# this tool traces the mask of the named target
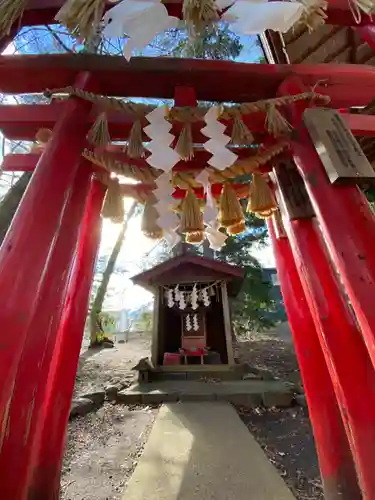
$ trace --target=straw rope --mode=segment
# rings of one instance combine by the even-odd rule
[[[258,170],[260,166],[264,165],[273,159],[284,151],[289,147],[287,142],[279,142],[266,150],[248,158],[240,160],[230,167],[222,171],[219,171],[211,167],[206,167],[210,175],[209,179],[211,183],[221,183],[234,179],[239,176],[249,174]],[[95,152],[85,149],[82,155],[94,164],[110,172],[128,177],[138,181],[142,183],[154,185],[155,179],[161,175],[164,171],[155,169],[151,167],[145,168],[141,168],[121,162],[112,158],[108,154]],[[201,184],[195,179],[195,175],[191,172],[176,172],[173,176],[173,183],[176,187],[187,189],[201,187]]]
[[[60,98],[64,98],[74,96],[85,100],[91,102],[106,111],[118,111],[125,112],[137,118],[143,118],[158,106],[135,103],[128,101],[124,102],[112,97],[103,96],[71,86],[62,88],[47,90],[43,94],[48,98],[52,98],[61,94]],[[323,104],[328,104],[330,100],[329,96],[311,91],[290,96],[286,96],[229,106],[224,106],[219,119],[228,120],[238,117],[238,112],[244,115],[256,112],[266,112],[271,107],[288,105],[300,101],[319,101]],[[172,107],[169,111],[167,118],[170,121],[176,121],[184,123],[190,123],[203,121],[205,115],[210,108],[206,106],[202,107]]]

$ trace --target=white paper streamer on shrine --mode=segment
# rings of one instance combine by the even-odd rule
[[[211,189],[211,185],[209,181],[209,172],[204,169],[196,176],[196,180],[202,184],[206,198],[206,206],[203,215],[203,219],[206,226],[205,234],[210,244],[210,248],[214,250],[219,250],[225,243],[227,236],[218,230],[220,226],[217,221],[218,211]]]
[[[153,191],[158,201],[154,206],[159,215],[157,223],[163,231],[163,235],[168,244],[172,249],[182,238],[175,232],[179,224],[179,219],[176,213],[172,211],[176,201],[172,198],[173,188],[170,181],[170,172],[175,164],[180,160],[179,156],[170,146],[174,139],[174,135],[168,132],[172,129],[172,124],[165,120],[167,110],[167,106],[161,106],[156,108],[145,117],[151,123],[143,129],[151,140],[147,147],[152,154],[146,159],[147,163],[153,167],[163,170],[165,173],[158,177],[155,182],[157,188]]]
[[[210,248],[216,251],[220,250],[224,245],[227,239],[227,234],[226,236],[223,232],[219,231],[220,226],[219,222],[215,221],[211,225],[206,227],[205,234],[210,244]]]
[[[106,12],[102,19],[104,36],[110,38],[122,37],[126,34],[128,38],[124,46],[123,53],[127,60],[131,59],[133,51],[143,49],[159,34],[171,28],[177,27],[180,19],[168,15],[167,7],[159,0],[123,0]],[[237,33],[248,35],[261,33],[268,29],[285,33],[299,20],[305,8],[301,2],[293,1],[241,0],[234,2],[230,0],[216,0],[216,6],[219,11],[226,9],[220,19],[231,24],[231,30]]]
[[[211,301],[209,295],[208,296],[208,291],[207,289],[203,289],[202,292],[203,303],[206,307],[210,305]]]
[[[165,119],[167,111],[167,106],[161,106],[156,108],[148,114],[145,117],[150,124],[144,128],[144,131],[151,140],[145,147],[152,153],[146,160],[149,165],[155,168],[168,172],[172,170],[172,169],[180,159],[180,156],[170,146],[174,139],[174,134],[169,133],[173,125]]]
[[[182,311],[183,310],[186,308],[185,293],[182,291],[180,291],[179,296],[179,307]]]
[[[194,284],[193,289],[191,295],[191,305],[193,310],[196,310],[198,307],[198,297],[197,288],[196,284]]]
[[[199,329],[199,321],[198,316],[199,315],[195,314],[193,316],[193,327],[194,331],[198,331]]]
[[[238,0],[230,6],[228,10],[221,16],[221,19],[231,24],[231,28],[235,33],[247,35],[259,34],[269,29],[285,33],[290,30],[295,23],[299,20],[304,11],[304,7],[300,2],[280,1],[275,1],[269,2],[266,0]]]
[[[167,292],[167,303],[168,307],[172,308],[174,305],[173,292],[170,288]]]
[[[204,118],[206,125],[201,131],[209,140],[205,143],[203,145],[206,150],[212,154],[212,156],[208,162],[209,165],[219,170],[223,170],[229,167],[237,160],[238,156],[227,148],[226,145],[230,142],[231,138],[225,134],[226,126],[218,121],[221,109],[220,106],[214,106],[209,109]]]
[[[129,37],[124,47],[123,52],[126,59],[131,59],[133,50],[140,50],[144,48],[154,39],[156,35],[166,30],[177,26],[179,22],[178,18],[169,15],[165,6],[158,0],[123,0],[107,12],[103,17],[103,25],[104,23],[103,35],[110,38],[117,37],[123,37],[125,33]]]
[[[186,317],[186,329],[187,331],[191,331],[192,327],[190,315],[188,314]]]
[[[163,235],[168,244],[171,248],[177,244],[182,238],[176,233],[176,231],[179,225],[179,217],[173,210],[173,209],[177,202],[172,196],[173,190],[173,186],[171,185],[170,178],[170,172],[166,172],[158,177],[155,182],[157,186],[153,192],[158,200],[154,206],[159,216],[156,222],[163,231]]]

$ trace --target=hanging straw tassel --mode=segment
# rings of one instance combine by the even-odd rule
[[[55,19],[68,28],[72,34],[81,39],[89,40],[95,36],[98,32],[101,20],[104,14],[106,4],[106,0],[67,0],[55,16]]]
[[[359,24],[361,21],[361,11],[368,15],[371,15],[375,13],[375,2],[372,0],[349,0],[349,5],[350,9],[352,12],[356,22]]]
[[[226,228],[227,233],[231,235],[238,234],[245,230],[245,217],[242,208],[235,191],[230,183],[224,183],[219,202],[219,215],[218,219],[221,225]]]
[[[290,124],[282,115],[277,108],[275,104],[269,104],[266,108],[267,115],[266,118],[266,126],[269,133],[275,137],[289,135],[293,128]]]
[[[124,209],[123,199],[119,183],[117,179],[108,179],[108,187],[103,206],[102,211],[102,216],[105,218],[109,218],[112,222],[117,223],[122,223],[124,219],[125,214]]]
[[[27,0],[1,0],[0,5],[0,39],[10,34],[13,25],[22,15],[26,5]]]
[[[182,206],[182,210],[180,228],[181,233],[187,233],[204,232],[203,216],[200,209],[198,200],[195,195],[191,190],[188,190]]]
[[[273,212],[277,210],[277,205],[271,189],[268,184],[266,180],[262,175],[253,173],[253,180],[250,186],[250,191],[247,209],[248,212],[252,212],[259,217],[264,218],[271,216]]]
[[[304,7],[304,11],[294,27],[298,27],[302,26],[307,28],[310,33],[311,32],[324,25],[328,17],[326,12],[328,7],[327,1],[323,0],[299,0]]]
[[[202,231],[197,231],[195,232],[191,232],[186,234],[185,239],[186,242],[190,244],[199,244],[203,241],[204,237],[204,232]]]
[[[145,149],[143,145],[142,138],[142,125],[140,119],[137,119],[133,124],[129,136],[128,144],[126,149],[127,153],[130,158],[135,159],[143,158],[145,155]]]
[[[273,215],[274,211],[272,210],[267,210],[269,211],[258,212],[254,213],[255,216],[260,219],[267,219]]]
[[[210,23],[219,19],[219,14],[214,0],[183,0],[183,4],[182,8],[183,18],[187,26],[188,31],[191,36],[199,34],[203,31],[204,27]]]
[[[101,113],[91,128],[87,136],[87,138],[91,144],[100,148],[105,148],[109,143],[110,145],[111,140],[108,128],[108,123],[107,118],[105,113]]]
[[[238,145],[251,145],[254,141],[254,136],[243,121],[240,115],[236,114],[233,119],[232,133],[231,138],[231,144]]]
[[[186,161],[191,160],[194,156],[191,123],[187,121],[184,125],[181,131],[177,142],[174,150],[178,153],[182,160]]]
[[[144,207],[141,224],[141,230],[145,236],[151,239],[160,239],[163,237],[163,233],[162,229],[158,226],[157,221],[159,215],[152,201],[157,201],[155,200],[147,200]]]

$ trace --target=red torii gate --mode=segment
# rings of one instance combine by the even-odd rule
[[[100,211],[105,189],[98,181],[92,179],[93,166],[80,156],[85,145],[87,132],[94,118],[91,104],[71,97],[67,102],[48,105],[0,106],[0,127],[7,138],[32,140],[40,127],[54,128],[53,138],[42,155],[18,155],[5,157],[4,169],[35,171],[31,182],[0,250],[0,295],[2,299],[0,345],[0,491],[6,500],[57,500],[65,433],[93,271],[100,235]],[[373,253],[374,219],[365,199],[355,186],[330,186],[317,155],[301,124],[301,106],[295,103],[290,119],[299,131],[299,140],[291,143],[292,155],[304,180],[324,235],[324,241],[313,220],[295,221],[283,220],[287,236],[269,223],[282,288],[306,391],[327,499],[375,500],[375,477],[373,473],[375,432],[375,316],[372,299],[375,289],[375,257]],[[375,69],[370,67],[254,65],[223,62],[136,58],[129,63],[114,57],[60,55],[56,56],[0,56],[0,91],[12,93],[41,92],[48,88],[72,85],[88,90],[116,96],[174,98],[177,87],[193,88],[197,99],[242,102],[302,92],[319,81],[324,82],[315,90],[331,96],[331,107],[342,108],[367,105],[374,97]],[[50,23],[61,1],[36,0],[22,17],[22,26]],[[355,134],[375,136],[374,117],[344,113],[345,119]],[[341,287],[333,270],[326,246],[326,241],[352,303],[365,343],[343,299]],[[127,139],[131,121],[114,114],[109,119],[113,139]],[[341,2],[331,2],[328,22],[352,25],[351,17]],[[252,115],[248,125],[259,139],[264,136],[264,119]],[[178,165],[180,169],[201,169],[207,159],[203,152],[188,165]],[[193,130],[194,141],[202,142],[199,123]],[[372,20],[363,15],[361,26],[372,25]],[[177,2],[170,5],[170,9],[181,9]]]

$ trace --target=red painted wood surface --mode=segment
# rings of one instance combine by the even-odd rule
[[[363,194],[354,186],[334,186],[330,184],[328,178],[312,143],[306,131],[300,126],[298,138],[292,145],[297,166],[304,179],[334,261],[356,314],[369,352],[375,368],[375,310],[374,306],[375,286],[375,254],[373,249],[375,234],[375,218]],[[285,92],[297,91],[298,82],[291,82],[284,87]],[[298,126],[302,109],[296,106],[294,118]]]
[[[355,31],[359,34],[363,41],[365,41],[370,47],[374,52],[375,50],[375,27],[370,25],[364,25],[366,26],[361,26],[357,27]]]
[[[104,94],[123,97],[125,88],[128,97],[146,97],[173,98],[175,86],[190,86],[195,88],[197,100],[208,100],[246,102],[275,97],[280,84],[289,76],[298,75],[306,87],[329,95],[332,100],[332,106],[336,108],[366,105],[372,100],[375,77],[375,67],[343,64],[337,65],[318,64],[286,65],[251,64],[226,61],[196,60],[167,58],[151,58],[135,57],[128,62],[122,57],[111,57],[88,54],[59,54],[47,55],[0,56],[0,71],[1,91],[5,93],[25,93],[42,92],[46,89],[71,85],[80,71],[88,71],[93,74]]]
[[[104,186],[100,182],[93,180],[87,204],[85,216],[80,232],[76,256],[73,271],[70,279],[68,293],[64,308],[64,315],[59,332],[48,378],[47,392],[43,408],[39,417],[33,452],[31,482],[28,488],[28,500],[49,500],[58,498],[60,483],[60,476],[65,443],[66,430],[70,409],[88,305],[90,291],[101,234],[101,222],[100,213],[105,192]]]
[[[61,114],[64,102],[54,101],[50,105],[38,104],[16,105],[0,105],[0,128],[3,133],[8,139],[19,140],[35,140],[35,135],[40,128],[52,129]],[[109,130],[112,140],[124,140],[128,139],[131,128],[134,122],[134,117],[125,113],[108,113]],[[253,113],[244,117],[245,122],[252,131],[261,138],[265,135],[265,117],[264,113]],[[193,139],[195,143],[207,142],[207,137],[200,133],[201,128],[205,126],[204,122],[201,122],[192,124]],[[177,134],[181,128],[175,123],[172,129],[172,133]],[[222,122],[228,125],[227,133],[231,133],[232,122],[226,121]],[[89,120],[90,126],[93,124],[97,115],[93,113]],[[149,123],[145,119],[141,125],[145,126]],[[150,139],[143,133],[143,138],[145,141]]]
[[[375,500],[375,476],[373,470],[375,459],[375,449],[373,445],[375,441],[375,373],[362,338],[346,300],[341,292],[341,286],[337,279],[318,229],[313,220],[297,220],[289,223],[284,220],[285,226],[305,294],[307,298],[333,384],[350,445],[363,497],[367,500]]]
[[[5,137],[12,140],[23,140],[34,141],[36,134],[40,128],[46,128],[52,130],[61,115],[64,103],[55,101],[48,105],[35,104],[31,105],[0,105],[0,129]],[[108,117],[109,131],[113,141],[127,140],[134,121],[130,115],[119,113],[109,113]],[[343,117],[354,134],[360,136],[375,136],[375,116],[342,113]],[[255,135],[255,141],[261,141],[266,136],[264,113],[252,113],[241,118]],[[193,141],[197,144],[207,142],[207,137],[200,133],[201,128],[205,126],[203,121],[192,124]],[[226,133],[231,135],[232,123],[228,121],[223,121],[227,126]],[[177,135],[180,129],[175,123],[170,133]],[[94,113],[89,120],[90,127],[94,122],[96,117]],[[238,148],[241,154],[245,154],[246,150]],[[143,140],[149,140],[144,133]],[[143,127],[149,123],[144,120]]]
[[[0,376],[2,383],[0,389],[0,457],[3,458],[4,441],[10,430],[9,412],[15,387],[15,382],[23,349],[25,344],[27,332],[37,307],[39,294],[43,286],[48,261],[59,226],[65,203],[77,170],[78,161],[87,131],[87,117],[91,105],[75,99],[68,102],[59,122],[56,126],[56,134],[40,160],[31,181],[0,249],[0,294],[2,301],[0,312],[0,321],[2,326],[0,334]],[[1,468],[0,492],[12,482],[16,483],[19,479],[12,472],[8,477]],[[77,84],[88,82],[88,74],[83,74],[81,80]],[[20,456],[21,450],[12,449],[12,455]],[[36,367],[30,365],[28,369],[31,377]],[[0,495],[4,498],[13,498],[5,495]]]
[[[58,9],[62,4],[63,0],[35,0],[28,3],[21,20],[19,21],[21,26],[27,26],[51,24]],[[327,24],[349,26],[353,26],[357,25],[351,12],[348,7],[348,4],[339,0],[332,0],[328,3],[327,16],[328,14]],[[181,18],[181,7],[182,1],[169,0],[165,2],[167,7],[169,14]],[[370,16],[362,15],[359,25],[373,24],[373,20]]]
[[[11,402],[8,408],[8,424],[0,455],[0,469],[4,479],[0,483],[1,497],[17,500],[28,498],[28,480],[31,470],[31,456],[35,445],[36,431],[45,397],[50,365],[52,358],[63,313],[69,279],[72,271],[73,259],[79,233],[79,228],[83,218],[92,172],[90,164],[79,167],[59,225],[58,233],[52,246],[35,310],[28,329],[15,381]],[[71,386],[73,391],[74,382]]]
[[[132,185],[128,184],[122,184],[121,186],[122,192],[124,196],[129,195],[134,192],[134,188],[141,194],[148,195],[154,186],[143,184]],[[235,183],[231,185],[237,192],[238,198],[248,198],[248,191],[244,190],[244,184],[235,184]],[[176,188],[175,189],[172,195],[174,199],[181,199],[185,198],[186,194],[186,189]],[[217,198],[221,195],[222,189],[223,184],[212,184],[211,187],[213,196]],[[203,199],[205,195],[204,194],[203,188],[194,188],[193,190],[195,194],[199,199]]]
[[[302,286],[288,239],[284,238],[277,239],[272,221],[268,219],[268,226],[277,267],[277,272],[293,339],[309,410],[309,415],[312,425],[326,500],[358,500],[363,499],[358,486],[353,461],[331,379],[321,347],[319,339]]]

